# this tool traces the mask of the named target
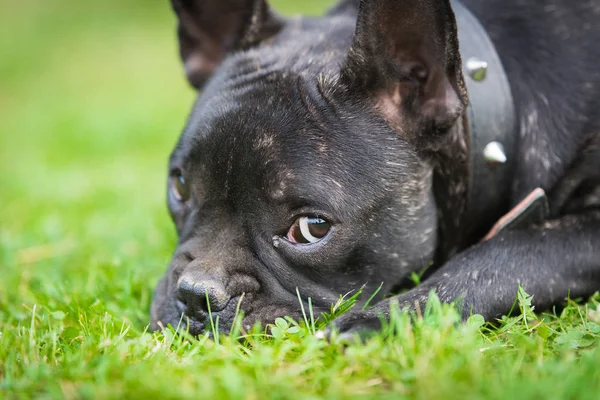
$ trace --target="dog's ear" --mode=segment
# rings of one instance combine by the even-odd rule
[[[447,131],[462,113],[468,101],[462,73],[455,18],[449,0],[361,0],[358,13],[357,24],[352,44],[341,72],[340,79],[350,92],[369,97],[377,109],[394,129],[409,139],[421,140],[424,134],[439,134]]]
[[[249,48],[274,35],[282,28],[283,21],[271,11],[265,0],[171,0],[173,8],[178,18],[178,36],[181,56],[188,79],[194,87],[200,89],[205,82],[223,59],[229,52]]]

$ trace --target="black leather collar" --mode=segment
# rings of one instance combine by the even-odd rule
[[[463,70],[470,101],[467,112],[469,145],[469,162],[470,166],[468,204],[464,229],[470,230],[471,226],[493,224],[499,216],[490,214],[490,210],[503,213],[509,201],[516,140],[514,132],[516,119],[513,99],[507,76],[495,47],[485,29],[471,12],[457,0],[453,0],[452,4],[456,17]],[[501,147],[506,158],[502,163],[498,148]],[[492,160],[495,151],[499,160]]]

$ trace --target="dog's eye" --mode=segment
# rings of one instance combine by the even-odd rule
[[[173,172],[171,179],[171,189],[176,199],[181,202],[186,203],[190,198],[191,194],[189,185],[186,181],[181,170],[177,170]]]
[[[310,244],[318,242],[327,235],[331,228],[331,224],[323,218],[311,216],[303,216],[296,220],[287,233],[287,238],[291,243],[306,244]]]

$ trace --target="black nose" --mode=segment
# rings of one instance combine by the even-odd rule
[[[209,306],[211,312],[217,312],[223,310],[229,301],[230,297],[222,284],[216,280],[208,279],[194,279],[190,277],[182,277],[179,282],[178,295],[178,299],[185,307],[185,313],[192,316],[209,312]]]

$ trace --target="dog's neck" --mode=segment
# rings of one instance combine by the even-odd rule
[[[506,210],[509,200],[512,172],[514,165],[515,125],[516,120],[513,100],[507,76],[493,44],[484,28],[473,15],[458,1],[452,2],[457,22],[463,70],[470,101],[466,113],[453,130],[451,144],[438,160],[436,194],[440,211],[440,227],[442,239],[438,259],[443,262],[462,248],[479,239]]]

